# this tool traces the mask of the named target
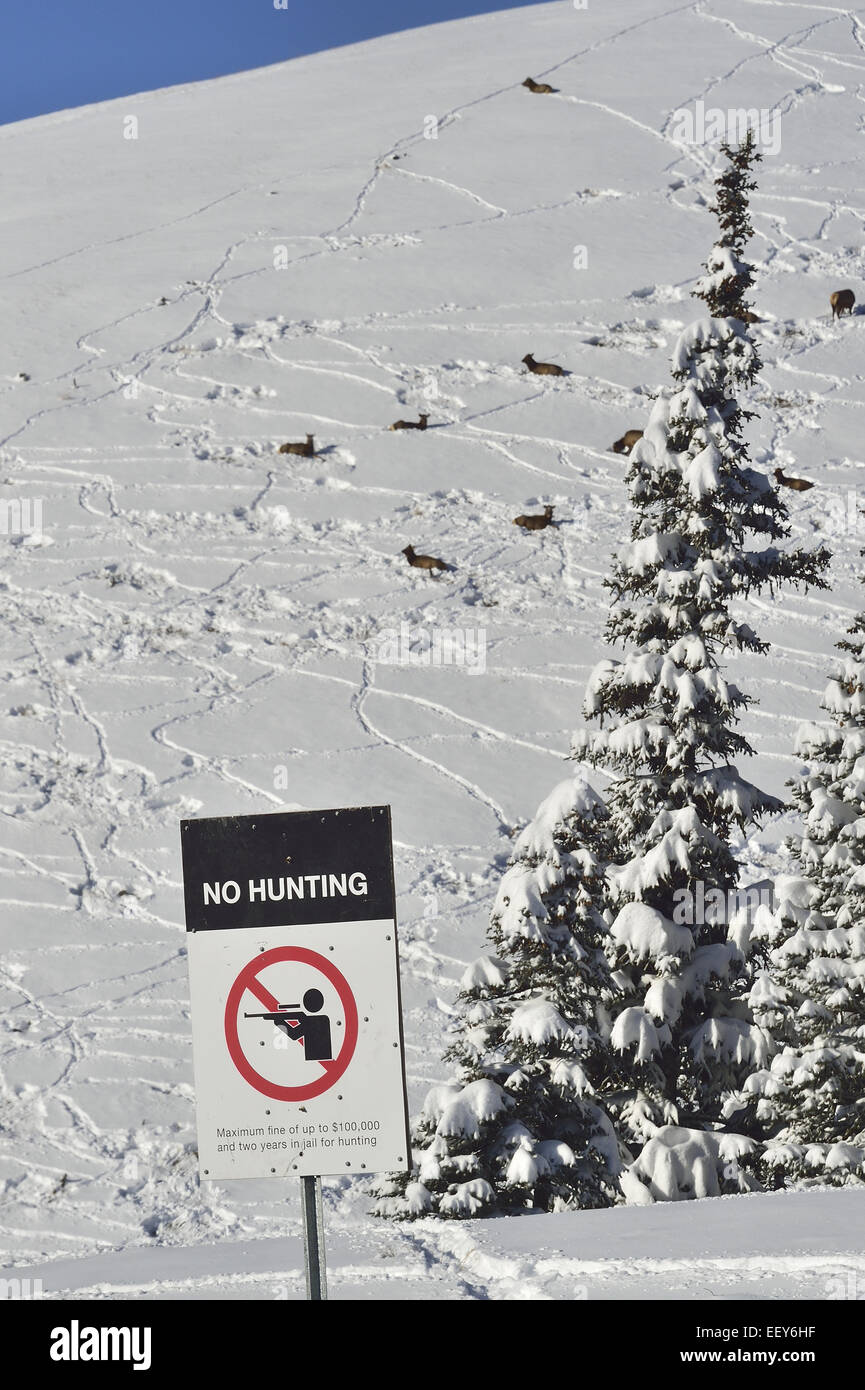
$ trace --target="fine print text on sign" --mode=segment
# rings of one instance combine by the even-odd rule
[[[181,826],[188,939],[200,1170],[207,1179],[300,1176],[407,1169],[409,1157],[389,807],[373,807],[185,821]]]

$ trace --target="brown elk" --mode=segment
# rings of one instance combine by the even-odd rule
[[[527,77],[521,85],[528,88],[532,92],[538,94],[549,94],[554,93],[558,90],[546,83],[539,83],[530,77]]]
[[[295,442],[284,443],[280,447],[278,452],[282,454],[292,454],[307,457],[311,457],[315,456],[314,436],[308,433],[305,443]]]
[[[407,545],[402,551],[411,566],[431,571],[435,569],[446,571],[453,567],[440,559],[426,555],[416,553],[412,545]]]
[[[408,421],[400,419],[388,427],[390,431],[415,429],[416,430],[427,430],[428,414],[420,414],[417,422]]]
[[[560,376],[558,375],[566,375],[565,369],[558,365],[549,363],[536,361],[530,352],[521,360],[527,366],[529,371],[535,374]]]
[[[540,530],[545,528],[552,523],[553,506],[547,504],[542,515],[521,515],[515,518],[513,523],[527,530]]]
[[[796,478],[787,477],[780,467],[774,470],[774,475],[777,483],[797,491],[803,491],[811,489],[814,485],[812,482]]]
[[[845,310],[851,316],[855,302],[855,296],[853,291],[849,289],[844,289],[833,293],[830,297],[830,303],[832,310],[833,318],[840,317]]]
[[[643,431],[635,429],[631,429],[626,431],[622,437],[613,443],[611,447],[611,451],[621,454],[629,454],[634,446],[643,436]]]

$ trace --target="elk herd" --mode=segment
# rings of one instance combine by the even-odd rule
[[[439,558],[416,553],[412,545],[406,545],[402,551],[410,566],[432,573],[449,571],[455,568]],[[539,531],[556,524],[553,520],[553,507],[547,504],[541,514],[524,514],[514,518],[512,523],[525,531]],[[570,374],[558,364],[536,360],[530,351],[521,359],[530,374],[541,376],[563,377]],[[856,300],[852,289],[843,289],[831,293],[830,302],[833,322],[845,313],[852,316]],[[316,456],[314,436],[308,433],[305,442],[289,442],[281,445],[278,452],[310,458]],[[643,430],[629,428],[610,447],[612,452],[628,456],[642,435]],[[399,419],[387,427],[391,431],[427,431],[429,415],[421,412],[416,421]],[[796,491],[806,491],[814,486],[813,482],[787,476],[779,466],[773,473],[777,484]],[[534,94],[553,94],[559,90],[546,83],[540,83],[528,76],[521,85]],[[749,310],[744,317],[748,324],[764,322]]]

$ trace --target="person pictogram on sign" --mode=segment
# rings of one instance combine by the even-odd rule
[[[279,1005],[276,1012],[256,1014],[244,1013],[245,1018],[259,1018],[271,1021],[293,1039],[304,1044],[305,1061],[333,1061],[330,1020],[328,1016],[319,1014],[324,1002],[324,996],[318,989],[312,988],[304,992],[302,1005]]]

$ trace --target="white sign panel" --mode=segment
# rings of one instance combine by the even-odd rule
[[[214,821],[186,822],[183,828],[198,827],[184,844],[184,875],[188,922],[204,923],[188,935],[200,1172],[204,1179],[277,1177],[404,1170],[409,1164],[395,917],[344,916],[364,909],[363,893],[323,895],[322,885],[335,878],[337,891],[347,874],[294,875],[294,892],[276,909],[267,888],[278,881],[266,873],[275,830],[280,832],[279,854],[300,813],[240,819],[253,822],[252,862],[234,860]],[[375,887],[375,864],[367,860],[355,875],[355,885],[371,885],[371,906],[379,908],[389,900],[385,886]],[[295,846],[305,850],[323,816],[370,814],[375,807],[352,812],[315,813],[316,824],[298,825]],[[315,914],[316,922],[273,923],[274,915],[298,916]],[[345,850],[329,836],[326,848],[336,858]],[[256,926],[256,911],[272,920]],[[343,920],[320,920],[327,911]],[[268,906],[262,907],[261,883]],[[199,892],[202,914],[195,911]],[[306,897],[312,883],[315,899]]]

